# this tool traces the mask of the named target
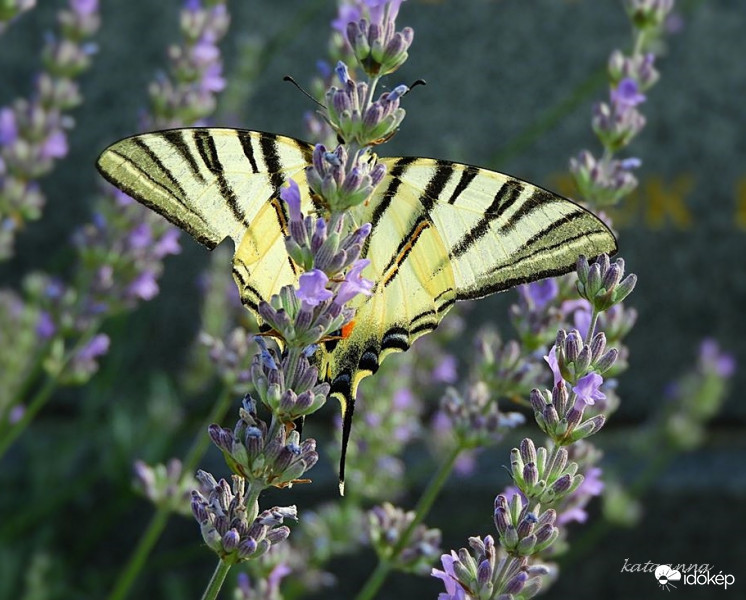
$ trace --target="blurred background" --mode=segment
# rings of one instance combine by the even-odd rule
[[[738,392],[746,383],[742,369],[736,369],[728,396],[695,450],[678,453],[657,472],[645,471],[657,451],[634,449],[635,436],[671,393],[672,383],[693,369],[703,338],[713,338],[742,365],[746,357],[746,268],[746,121],[742,59],[746,55],[744,7],[724,0],[679,1],[658,67],[662,76],[643,107],[648,124],[628,152],[642,160],[639,189],[613,213],[622,258],[640,280],[628,303],[639,311],[637,323],[627,339],[630,367],[619,379],[620,408],[595,442],[605,450],[605,463],[621,483],[640,487],[640,521],[628,528],[604,522],[599,501],[590,506],[590,521],[571,530],[572,553],[546,598],[640,597],[656,585],[651,575],[619,573],[626,558],[631,563],[710,563],[718,571],[736,574],[736,588],[746,553],[746,473],[744,466],[746,410]],[[185,373],[192,363],[210,254],[183,235],[181,254],[167,258],[158,296],[104,322],[112,346],[85,387],[61,387],[2,459],[0,474],[0,598],[105,598],[154,509],[132,489],[132,461],[164,462],[184,454],[216,395],[214,384],[186,392]],[[385,85],[427,80],[404,99],[407,116],[399,132],[379,153],[444,158],[503,171],[572,196],[567,160],[585,148],[599,151],[590,127],[591,104],[607,96],[604,72],[610,51],[630,45],[629,25],[620,2],[583,0],[408,0],[401,9],[398,26],[412,26],[416,33],[408,62]],[[104,0],[91,68],[79,79],[84,102],[75,111],[66,154],[40,185],[48,200],[43,217],[19,233],[14,257],[0,265],[3,288],[19,288],[24,275],[37,269],[64,275],[72,270],[71,236],[89,218],[101,184],[93,162],[107,144],[137,131],[148,102],[148,84],[167,67],[167,46],[178,42],[179,1],[139,2]],[[332,0],[228,2],[232,24],[221,45],[227,86],[209,123],[306,137],[303,115],[315,107],[282,77],[287,74],[307,86],[326,52],[330,23],[337,11]],[[510,482],[505,468],[513,439],[480,455],[475,471],[448,484],[426,523],[443,531],[443,550],[465,546],[468,536],[493,533],[492,499]],[[214,565],[193,519],[173,516],[130,597],[198,597]],[[64,1],[48,0],[20,18],[0,38],[0,107],[29,94],[41,64],[40,49]],[[314,484],[271,493],[265,504],[297,504],[300,511],[337,499],[333,431],[336,406],[329,406],[308,425],[322,449],[322,462],[310,473]],[[370,549],[335,557],[325,568],[338,583],[308,598],[351,598],[376,562]],[[490,320],[510,338],[508,307],[517,300],[513,291],[478,302],[465,313],[467,335],[450,342],[449,351],[463,357],[476,325]],[[407,450],[405,463],[412,485],[396,502],[410,509],[426,481],[433,460],[419,443]],[[442,587],[436,579],[395,575],[379,597],[435,598]],[[218,451],[212,447],[200,464],[220,477],[228,475]],[[709,598],[723,590],[680,587],[676,597]],[[240,397],[238,393],[223,425],[232,426]],[[375,394],[375,377],[362,384],[363,394]]]

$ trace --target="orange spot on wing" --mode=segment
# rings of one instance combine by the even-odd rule
[[[344,339],[348,338],[351,334],[355,326],[355,320],[353,320],[343,326],[341,330],[341,338]]]

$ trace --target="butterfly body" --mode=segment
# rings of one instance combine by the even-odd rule
[[[375,283],[370,297],[359,296],[350,303],[356,310],[354,326],[341,339],[321,344],[321,372],[330,383],[332,393],[342,402],[347,440],[357,386],[364,377],[375,372],[388,354],[407,350],[415,339],[435,329],[456,301],[482,297],[527,282],[571,271],[580,253],[590,257],[617,251],[614,236],[597,217],[569,200],[508,175],[443,160],[404,157],[382,159],[388,172],[368,201],[352,209],[353,222],[373,226],[361,254],[371,262],[362,275]],[[289,215],[279,191],[291,178],[299,185],[303,214],[317,213],[320,209],[308,187],[305,170],[311,162],[313,146],[298,140],[269,133],[217,128],[193,128],[150,133],[121,140],[104,151],[97,162],[100,172],[115,186],[168,219],[210,249],[229,237],[235,245],[233,272],[244,305],[256,314],[259,302],[268,300],[285,285],[296,284],[301,273],[284,248]]]

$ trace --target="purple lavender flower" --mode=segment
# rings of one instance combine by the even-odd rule
[[[267,579],[268,586],[270,590],[278,591],[281,582],[283,578],[292,572],[292,570],[289,566],[282,562],[274,567],[268,576]]]
[[[370,259],[360,259],[355,262],[346,274],[345,279],[340,286],[335,297],[335,303],[341,306],[345,304],[358,294],[371,295],[374,282],[362,277],[362,272],[370,263]]]
[[[355,22],[359,21],[362,15],[360,6],[352,4],[341,4],[338,8],[338,13],[336,18],[331,23],[331,27],[338,32],[343,35],[345,34],[349,23]]]
[[[298,221],[302,220],[300,191],[297,183],[292,179],[288,181],[288,185],[281,188],[280,193],[280,197],[287,203],[291,220]]]
[[[543,357],[543,358],[549,366],[552,372],[554,380],[555,387],[563,378],[559,368],[557,357],[557,347],[555,343],[550,349],[547,355]]]
[[[629,77],[624,77],[618,84],[616,88],[611,91],[611,102],[617,107],[622,110],[637,106],[646,100],[646,96],[639,91],[639,87],[637,81]]]
[[[388,18],[392,21],[396,19],[401,5],[405,0],[362,0],[362,4],[368,7],[371,20],[374,23],[380,24],[382,23],[386,8],[388,5]]]
[[[318,269],[314,269],[301,275],[299,279],[299,286],[296,292],[297,297],[307,305],[313,307],[331,298],[335,294],[326,288],[329,280],[326,274],[322,271]]]
[[[43,51],[45,70],[35,78],[35,88],[30,98],[17,98],[11,106],[0,108],[0,162],[5,168],[0,177],[0,194],[5,200],[4,210],[13,215],[13,228],[4,228],[0,235],[0,257],[11,256],[15,233],[24,222],[40,219],[45,200],[37,181],[53,169],[55,161],[69,153],[66,131],[74,125],[67,112],[81,103],[82,99],[75,78],[88,68],[91,62],[92,49],[86,41],[99,29],[98,2],[71,2],[72,11],[63,9],[58,12],[59,33],[49,35]],[[3,3],[2,16],[29,9],[34,2],[16,2],[10,7]],[[0,22],[0,33],[5,24]]]
[[[408,537],[406,546],[396,554],[392,554],[392,549],[397,547],[404,533],[415,518],[415,513],[411,511],[405,511],[387,502],[381,505],[375,506],[368,512],[368,535],[370,542],[380,557],[393,557],[397,569],[407,572],[424,574],[430,571],[430,566],[435,558],[440,554],[441,532],[437,529],[429,529],[423,524],[418,524]]]
[[[566,316],[572,316],[572,321],[581,338],[586,339],[590,327],[592,316],[590,303],[585,299],[578,299],[574,300],[568,300],[562,303],[561,308],[561,312]]]
[[[587,405],[594,405],[596,400],[602,400],[606,398],[605,394],[599,389],[603,382],[603,377],[597,373],[593,372],[581,377],[578,381],[577,385],[572,388],[579,400],[582,400]]]
[[[459,560],[457,555],[453,550],[448,554],[442,554],[441,559],[443,570],[433,568],[431,574],[433,577],[441,579],[444,583],[446,588],[446,593],[439,593],[438,600],[468,600],[472,596],[468,596],[454,570],[454,564]]]

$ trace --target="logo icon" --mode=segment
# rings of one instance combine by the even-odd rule
[[[658,566],[655,570],[654,575],[661,589],[668,591],[677,587],[671,582],[680,581],[682,577],[681,572],[672,568],[670,565],[663,564]]]

